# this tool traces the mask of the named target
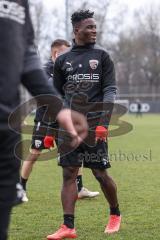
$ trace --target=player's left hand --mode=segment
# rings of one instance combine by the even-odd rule
[[[106,141],[106,140],[108,136],[108,128],[107,128],[103,126],[97,126],[95,132],[96,137],[96,141],[101,140],[102,141]]]

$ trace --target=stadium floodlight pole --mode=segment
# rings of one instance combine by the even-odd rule
[[[66,38],[68,41],[69,37],[69,30],[68,23],[68,19],[69,15],[68,17],[69,13],[68,15],[69,10],[68,12],[69,8],[69,0],[65,0],[65,12],[66,10],[65,19],[66,33]]]

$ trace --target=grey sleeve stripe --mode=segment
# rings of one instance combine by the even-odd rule
[[[114,102],[116,97],[117,88],[114,84],[113,86],[110,86],[103,89],[103,95],[104,93],[103,97],[103,101],[106,102]]]
[[[39,58],[36,52],[36,50],[33,51],[33,48],[31,52],[31,49],[27,49],[29,50],[25,53],[24,62],[24,66],[23,73],[31,72],[32,71],[36,70],[43,69]]]

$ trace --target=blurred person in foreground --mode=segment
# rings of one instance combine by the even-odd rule
[[[19,180],[19,173],[20,161],[15,154],[15,145],[21,140],[20,127],[21,123],[20,116],[17,116],[17,120],[14,124],[14,131],[8,124],[8,119],[10,115],[20,103],[19,92],[20,82],[28,89],[33,96],[43,95],[41,99],[46,95],[52,96],[53,102],[53,119],[56,118],[60,125],[69,132],[72,138],[72,145],[77,146],[87,134],[87,124],[84,117],[75,112],[72,112],[68,109],[61,109],[62,103],[60,98],[56,97],[57,93],[54,89],[50,87],[47,81],[46,76],[43,71],[38,57],[35,50],[34,43],[34,35],[29,13],[29,8],[28,1],[19,0],[9,1],[0,1],[0,240],[6,240],[10,218],[11,211],[17,197],[17,189],[16,187]],[[43,105],[43,100],[38,103]]]

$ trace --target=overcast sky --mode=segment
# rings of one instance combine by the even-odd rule
[[[140,8],[144,9],[144,10],[148,7],[146,6],[159,5],[160,7],[160,0],[113,0],[112,5],[111,11],[108,14],[112,16],[118,15],[117,14],[117,13],[122,6],[125,7],[126,5],[126,10],[127,10],[126,14],[127,14],[126,16],[128,20],[126,21],[126,25],[130,25],[132,23],[132,19],[133,13],[134,12]],[[64,16],[65,18],[65,4],[66,0],[41,0],[44,4],[46,8],[49,12],[52,8],[58,8],[58,12],[60,10],[62,18]],[[77,1],[78,3],[79,1],[77,0],[69,0],[67,1],[71,4]],[[98,3],[97,4],[102,1],[100,0],[95,0],[93,1]],[[95,6],[95,11],[93,7],[92,9],[95,13],[96,15],[96,8]],[[115,3],[116,1],[116,5]],[[76,10],[75,8],[74,10]]]
[[[116,1],[120,4],[125,4],[131,9],[140,8],[138,7],[144,6],[144,7],[149,4],[153,4],[156,3],[156,4],[160,2],[159,0],[118,0]],[[55,6],[63,6],[65,4],[65,0],[56,0],[58,1],[50,0],[43,0],[43,2],[44,2],[46,6],[50,7]],[[72,0],[68,0],[70,1]],[[98,3],[98,0],[97,1]]]

